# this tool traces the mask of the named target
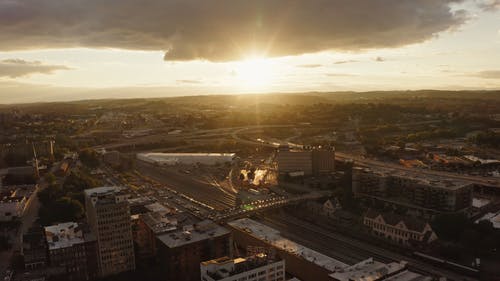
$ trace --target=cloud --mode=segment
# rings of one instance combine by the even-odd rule
[[[27,76],[38,73],[43,74],[51,74],[55,71],[60,70],[69,70],[70,68],[66,66],[62,65],[50,65],[44,64],[38,61],[28,61],[20,59],[5,59],[0,61],[0,77],[19,78],[17,77]]]
[[[180,80],[175,80],[179,83],[186,84],[201,84],[202,82],[203,81],[198,80],[182,79]]]
[[[477,3],[480,8],[486,11],[494,11],[498,9],[500,9],[500,0],[476,0]]]
[[[328,73],[324,75],[327,75],[325,76],[334,77],[352,77],[359,76],[355,74],[343,73]]]
[[[337,61],[333,63],[336,64],[338,64],[336,65],[340,64],[355,63],[359,61],[356,60],[344,60],[340,61]]]
[[[377,62],[384,62],[385,60],[385,58],[381,57],[377,57],[373,59]]]
[[[318,68],[324,66],[321,64],[300,64],[302,65],[297,65],[297,67],[306,68]]]
[[[74,0],[70,1],[50,0],[9,0],[0,2],[0,51],[29,49],[83,47],[96,48],[115,48],[141,50],[165,50],[165,60],[177,61],[203,59],[213,61],[239,60],[250,55],[281,56],[296,55],[329,50],[358,51],[367,49],[396,47],[420,42],[431,39],[437,34],[460,26],[466,19],[465,12],[452,10],[450,5],[463,0],[306,0],[143,0]]]
[[[500,70],[485,70],[487,71],[482,71],[475,74],[474,76],[477,77],[487,79],[500,79]]]

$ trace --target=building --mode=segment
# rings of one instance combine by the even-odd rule
[[[24,265],[26,270],[35,270],[45,268],[48,264],[48,259],[47,254],[48,250],[48,246],[46,242],[44,229],[40,226],[34,226],[27,231],[27,233],[22,236],[22,253],[24,260]]]
[[[99,188],[85,189],[85,203],[87,220],[91,230],[97,239],[99,276],[103,277],[123,272],[135,270],[135,260],[130,215],[130,211],[126,193],[119,187],[97,187]]]
[[[472,198],[473,184],[464,181],[452,179],[444,179],[438,176],[424,175],[417,173],[398,170],[386,169],[373,169],[354,167],[352,175],[352,190],[355,197],[374,202],[378,201],[396,207],[403,207],[409,210],[409,212],[415,215],[427,218],[432,218],[437,214],[448,213],[465,212],[470,209],[472,202]]]
[[[244,258],[238,258],[232,259],[225,257],[213,260],[202,262],[200,266],[201,276],[201,281],[238,281],[242,280],[251,281],[285,281],[285,264],[284,260],[278,260],[270,259],[266,254],[257,254],[257,255]]]
[[[436,234],[428,223],[414,218],[410,218],[388,213],[384,214],[371,210],[369,210],[364,216],[363,221],[364,225],[370,229],[373,234],[380,236],[400,244],[408,245],[418,243],[428,244],[438,239]]]
[[[368,280],[372,281],[385,280],[390,280],[394,281],[398,280],[405,281],[409,280],[420,281],[430,281],[432,278],[411,272],[407,270],[407,263],[403,261],[398,263],[394,262],[386,264],[373,260],[373,257],[343,269],[330,275],[332,281],[364,281]]]
[[[143,259],[151,258],[156,255],[158,247],[158,241],[157,236],[168,232],[177,230],[179,222],[184,220],[183,214],[177,214],[171,209],[144,213],[137,216],[137,222],[133,232],[134,240],[137,246],[137,254],[138,258]]]
[[[175,231],[166,232],[157,236],[157,259],[163,271],[161,274],[168,280],[175,280],[196,281],[200,280],[200,263],[205,261],[227,256],[232,256],[231,246],[232,242],[230,231],[224,227],[220,226],[209,220],[205,220],[191,225],[185,225]]]
[[[188,165],[197,164],[211,165],[229,163],[233,161],[235,157],[235,153],[140,153],[136,155],[138,159],[146,162],[161,165],[171,165],[184,164]]]
[[[25,197],[19,196],[13,196],[9,197],[5,197],[0,200],[0,221],[10,221],[18,219],[22,216],[24,208],[26,204],[27,199]]]
[[[241,248],[256,247],[270,247],[276,251],[276,256],[284,260],[286,264],[286,272],[304,281],[326,281],[331,280],[329,275],[348,266],[349,265],[340,261],[322,254],[281,236],[280,232],[272,228],[255,221],[247,218],[243,218],[227,223],[232,230],[234,242]]]
[[[69,222],[45,227],[45,235],[48,247],[48,255],[51,268],[55,268],[60,270],[60,274],[64,276],[68,280],[94,280],[97,276],[97,252],[96,241],[93,235],[84,231],[84,226],[75,222]]]
[[[335,153],[334,149],[323,149],[301,150],[292,150],[287,146],[280,146],[278,149],[277,156],[278,172],[281,176],[299,173],[303,174],[305,176],[309,176],[313,175],[316,176],[332,174],[335,170]]]

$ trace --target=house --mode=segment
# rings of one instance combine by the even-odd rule
[[[370,209],[364,216],[363,221],[364,225],[368,227],[374,235],[380,236],[400,244],[409,245],[417,243],[422,243],[427,244],[439,239],[428,223],[414,218],[409,218],[390,213],[380,213]]]

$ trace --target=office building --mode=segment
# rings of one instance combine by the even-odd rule
[[[271,259],[265,254],[258,254],[250,257],[232,259],[225,257],[213,260],[202,262],[200,266],[201,276],[201,281],[272,281],[285,281],[285,264],[284,260],[277,260]]]
[[[68,222],[45,227],[45,236],[48,247],[49,264],[52,269],[58,269],[60,274],[64,276],[67,280],[94,280],[97,276],[97,252],[96,241],[92,234],[87,231],[84,226],[75,222]]]
[[[216,224],[208,219],[191,225],[185,225],[174,231],[166,232],[157,236],[157,258],[163,271],[162,275],[167,280],[200,281],[200,263],[204,261],[215,259],[227,256],[232,257],[231,249],[232,241],[229,230]]]
[[[297,173],[301,173],[305,176],[312,176],[329,175],[335,171],[335,153],[334,149],[322,149],[300,150],[293,150],[286,146],[279,146],[277,154],[278,173],[282,176],[287,175],[292,175]]]
[[[99,187],[85,190],[85,201],[87,220],[93,234],[96,236],[98,249],[98,256],[99,276],[103,277],[123,272],[135,270],[135,262],[129,205],[127,199],[127,194],[119,187]]]

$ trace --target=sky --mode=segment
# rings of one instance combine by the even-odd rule
[[[433,89],[461,90],[476,89],[500,89],[500,0],[218,0],[71,0],[0,0],[0,103],[10,103],[108,98],[152,97],[187,95],[278,92],[402,90]]]

